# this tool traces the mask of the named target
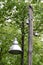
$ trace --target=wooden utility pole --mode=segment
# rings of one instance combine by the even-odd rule
[[[32,65],[32,43],[33,31],[33,9],[31,5],[29,5],[29,29],[28,40],[28,65]]]

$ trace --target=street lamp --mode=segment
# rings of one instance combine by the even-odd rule
[[[14,54],[20,54],[22,51],[19,45],[18,44],[17,38],[15,38],[15,39],[12,46],[10,47],[9,52],[9,53]]]
[[[33,12],[33,9],[31,5],[29,5],[29,13],[28,14],[29,18],[28,23],[27,23],[29,28],[28,31],[28,65],[32,65],[32,43],[33,31],[33,14],[32,16]],[[22,28],[21,26],[22,36],[22,44],[20,49],[20,45],[19,47],[18,42],[16,38],[15,41],[14,41],[12,46],[10,47],[9,52],[9,53],[14,54],[21,54],[21,65],[24,65],[24,22],[22,22]],[[21,48],[22,48],[22,49],[21,50]]]

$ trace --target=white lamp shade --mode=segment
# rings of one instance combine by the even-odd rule
[[[9,53],[14,54],[18,54],[22,53],[22,51],[19,45],[18,46],[18,42],[16,38],[15,39],[14,43],[13,41],[14,44],[10,47],[9,52]]]
[[[9,50],[9,53],[14,54],[20,54],[22,51],[19,45],[12,45]]]

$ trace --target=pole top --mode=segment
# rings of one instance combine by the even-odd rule
[[[32,9],[33,12],[33,7],[30,5],[29,4],[29,8]]]

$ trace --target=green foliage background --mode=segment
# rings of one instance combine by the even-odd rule
[[[17,0],[0,0],[0,2],[4,2],[1,4],[3,5],[2,8],[0,4],[0,65],[18,65],[16,64],[20,65],[21,61],[21,55],[13,55],[8,53],[8,51],[10,47],[11,46],[13,41],[16,36],[21,47],[21,24],[23,20],[25,27],[24,29],[25,33],[24,51],[24,65],[27,65],[28,63],[28,27],[26,23],[26,21],[28,17],[28,6],[31,4],[33,8],[33,29],[36,33],[36,30],[39,34],[39,36],[37,36],[37,37],[33,35],[33,53],[32,57],[33,61],[32,60],[33,65],[43,65],[43,42],[41,42],[41,38],[43,38],[43,3],[40,2],[40,0],[36,1],[37,0],[32,0],[30,3],[30,1],[26,3],[25,2],[24,0],[21,1]]]

